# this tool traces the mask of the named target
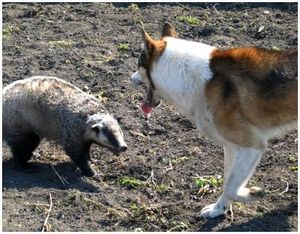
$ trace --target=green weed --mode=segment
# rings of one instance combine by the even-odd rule
[[[129,44],[122,43],[117,46],[118,50],[125,51],[129,50]]]
[[[198,188],[199,189],[198,194],[202,196],[203,196],[208,193],[212,193],[216,191],[216,189],[220,187],[223,183],[223,178],[220,176],[215,176],[217,177],[211,176],[207,178],[201,177],[195,178],[194,183]]]
[[[2,29],[2,34],[3,38],[7,38],[11,37],[11,35],[15,32],[19,32],[20,30],[20,28],[18,27],[13,26],[9,25],[5,27]]]
[[[294,156],[290,155],[288,157],[289,162],[293,163],[297,161],[297,160]]]
[[[156,185],[155,188],[157,191],[162,192],[166,192],[170,191],[170,187],[168,185],[164,184],[158,184],[160,185]]]
[[[200,24],[200,22],[198,18],[191,16],[180,16],[178,17],[179,21],[181,21],[193,26],[196,26]]]
[[[185,156],[181,157],[176,157],[175,159],[171,160],[171,162],[173,165],[178,164],[185,161],[189,160],[191,158],[189,158]]]
[[[91,72],[86,73],[84,76],[89,79],[94,77],[95,73],[94,75],[94,72],[90,71]]]
[[[128,7],[128,9],[134,23],[139,24],[141,26],[143,26],[143,18],[141,14],[140,10],[137,4],[133,3]]]
[[[291,171],[296,172],[298,171],[298,166],[294,165],[289,167]]]
[[[75,44],[75,42],[71,40],[57,40],[55,41],[49,41],[48,44],[51,48],[52,47],[69,48],[73,47]]]
[[[139,186],[144,185],[144,182],[135,178],[131,177],[123,177],[125,178],[121,178],[119,181],[119,184],[123,186],[134,188],[138,187]]]
[[[95,95],[100,101],[101,102],[106,103],[108,99],[108,98],[104,92],[102,91],[100,91],[96,94]]]
[[[130,12],[135,13],[139,11],[139,8],[137,4],[133,3],[128,7],[128,8]]]
[[[130,209],[134,211],[141,209],[140,208],[136,203],[132,203],[130,206]]]
[[[275,45],[273,47],[272,45],[272,50],[279,51],[281,51],[281,49]]]
[[[172,222],[173,226],[174,225],[170,230],[169,228],[168,232],[175,231],[175,230],[178,231],[183,231],[188,229],[190,225],[188,222],[182,221],[180,222]]]

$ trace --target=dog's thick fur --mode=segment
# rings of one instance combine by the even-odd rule
[[[149,84],[149,90],[143,104],[144,109],[150,110],[158,105],[161,99],[175,105],[177,109],[194,123],[203,135],[207,136],[215,142],[224,146],[224,191],[216,203],[204,207],[201,212],[201,216],[213,218],[225,213],[230,206],[232,200],[245,202],[256,200],[264,195],[264,191],[257,187],[247,188],[246,184],[254,171],[270,138],[275,137],[297,126],[297,49],[292,49],[285,51],[273,51],[251,47],[222,50],[208,45],[175,38],[177,34],[171,24],[165,23],[162,36],[159,40],[154,40],[142,29],[142,36],[144,47],[139,60],[138,71],[132,75],[131,79],[134,85],[146,80]]]
[[[123,133],[117,121],[107,111],[100,101],[64,80],[53,77],[39,76],[13,82],[4,88],[2,92],[3,125],[3,138],[11,149],[14,159],[18,166],[27,167],[27,161],[32,157],[32,153],[39,144],[42,138],[55,141],[63,146],[66,152],[86,176],[96,176],[95,172],[92,168],[89,162],[91,160],[89,152],[91,144],[94,143],[105,146],[116,152],[120,152],[126,150],[127,146],[123,138]]]

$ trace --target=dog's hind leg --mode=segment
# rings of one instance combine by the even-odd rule
[[[245,188],[245,186],[253,173],[260,159],[262,154],[262,150],[258,149],[250,148],[237,148],[233,149],[225,149],[225,178],[224,189],[223,193],[216,203],[206,206],[202,209],[201,214],[202,217],[206,217],[213,218],[218,216],[224,214],[230,205],[230,201],[233,200],[245,202],[256,200],[264,195],[263,190],[257,187]]]

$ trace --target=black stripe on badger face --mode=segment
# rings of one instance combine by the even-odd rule
[[[99,134],[101,134],[101,133],[106,137],[108,141],[114,148],[118,148],[119,147],[119,143],[116,138],[114,132],[116,132],[112,129],[109,129],[109,126],[104,125],[101,129]]]

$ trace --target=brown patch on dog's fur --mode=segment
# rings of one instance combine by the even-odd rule
[[[264,49],[252,48],[236,48],[238,49],[223,50],[215,49],[211,55],[210,67],[214,75],[212,79],[206,84],[206,97],[213,114],[214,121],[221,134],[228,140],[237,144],[248,147],[260,144],[254,135],[254,131],[253,126],[262,129],[272,129],[297,120],[297,50],[279,51],[273,51]]]
[[[153,81],[152,83],[151,76],[151,71],[154,61],[158,61],[159,58],[163,53],[166,47],[166,42],[162,40],[153,40],[142,28],[142,36],[145,48],[141,56],[145,56],[146,64],[146,68],[145,66],[147,76],[150,84],[154,89]]]
[[[169,23],[167,22],[166,24],[165,22],[162,33],[162,38],[165,37],[172,37],[177,38],[177,32],[176,32],[174,27]]]

